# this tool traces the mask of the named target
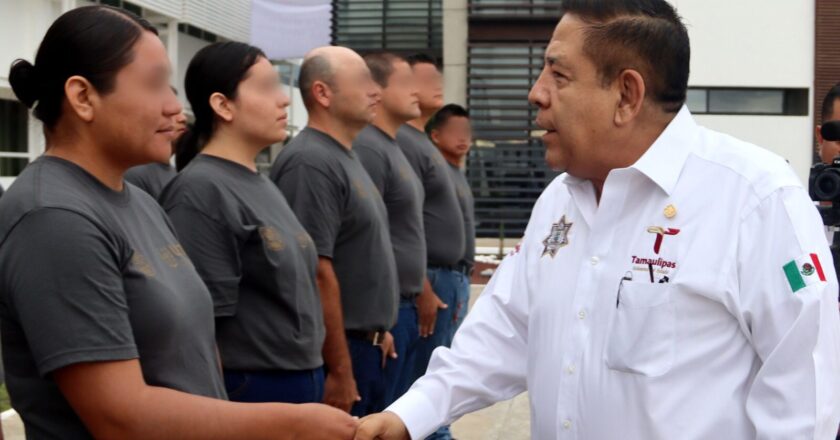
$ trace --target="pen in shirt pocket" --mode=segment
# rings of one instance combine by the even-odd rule
[[[616,302],[616,308],[619,306],[620,302],[620,296],[622,288],[623,283],[626,281],[632,281],[633,279],[633,272],[631,271],[627,271],[620,281],[617,293]]]

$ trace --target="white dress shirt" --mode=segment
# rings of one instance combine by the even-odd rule
[[[838,286],[820,217],[791,167],[778,156],[734,138],[699,127],[684,107],[650,149],[632,167],[610,171],[599,204],[592,183],[567,175],[558,177],[537,200],[520,249],[505,259],[455,337],[452,349],[438,348],[424,377],[388,409],[402,418],[414,440],[463,415],[528,390],[530,399],[532,439],[642,440],[743,439],[833,439],[840,421],[840,323],[837,300]]]

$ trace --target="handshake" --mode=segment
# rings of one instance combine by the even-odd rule
[[[304,404],[298,406],[302,416],[299,420],[299,427],[298,434],[295,438],[304,440],[410,440],[409,434],[401,419],[393,413],[387,412],[370,415],[360,420],[352,417],[345,412],[322,404]]]

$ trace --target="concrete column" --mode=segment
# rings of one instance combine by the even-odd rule
[[[468,39],[468,0],[443,0],[442,10],[443,14],[443,54],[444,64],[443,68],[444,84],[444,99],[446,103],[454,103],[466,106],[467,102],[467,69],[468,51],[467,47]]]

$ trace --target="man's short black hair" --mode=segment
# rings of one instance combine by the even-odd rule
[[[415,53],[405,58],[411,67],[413,67],[418,64],[431,64],[440,69],[437,60],[433,57],[425,53]]]
[[[836,117],[840,115],[833,115],[834,104],[840,97],[840,83],[837,83],[830,89],[824,98],[821,109],[821,125],[829,121],[836,119]]]
[[[659,103],[665,112],[676,113],[686,101],[690,63],[690,44],[687,30],[676,10],[665,0],[563,0],[563,12],[575,15],[588,25],[585,31],[583,50],[596,66],[603,82],[607,84],[614,80],[623,70],[630,69],[636,70],[643,76],[647,90],[653,101]]]
[[[453,117],[460,117],[469,118],[469,112],[463,107],[457,104],[447,104],[435,113],[426,124],[425,130],[428,135],[431,135],[432,131],[440,129],[444,125]]]
[[[388,52],[376,52],[364,55],[364,60],[371,73],[372,77],[377,84],[384,88],[388,86],[388,78],[393,74],[394,68],[394,64],[400,61],[405,61],[404,57]]]

